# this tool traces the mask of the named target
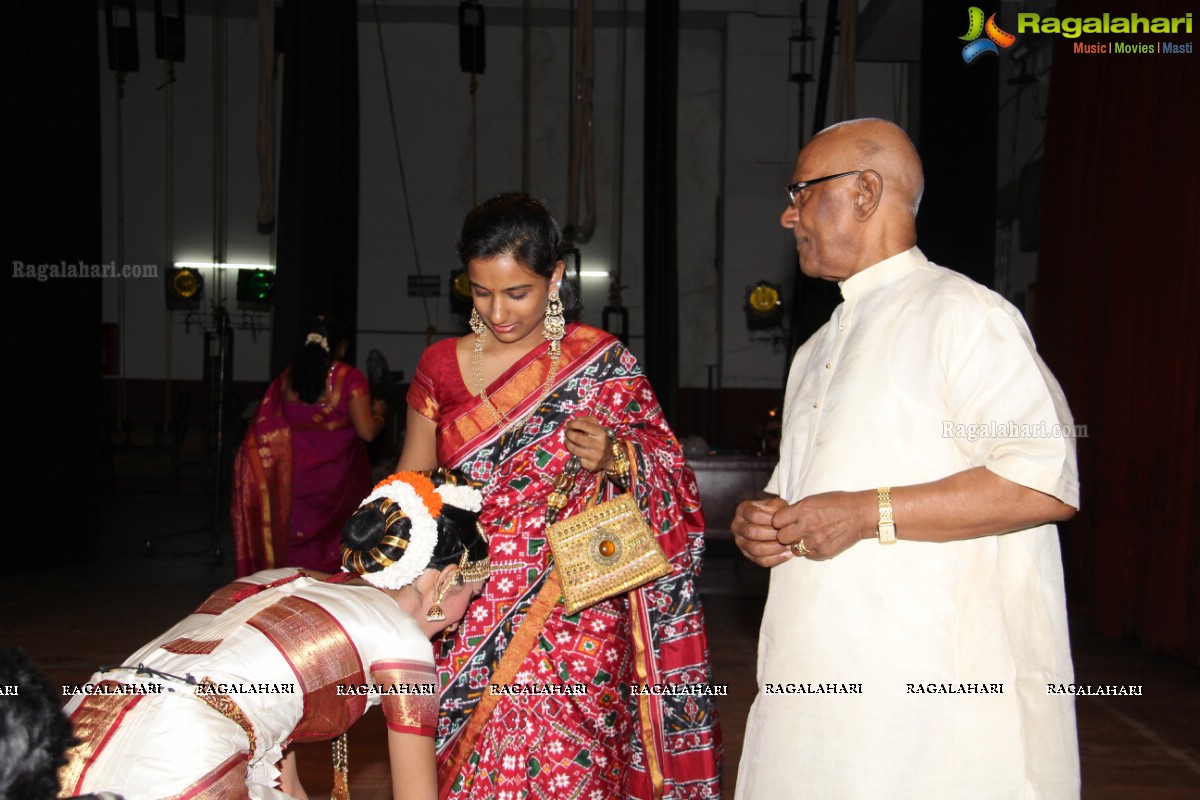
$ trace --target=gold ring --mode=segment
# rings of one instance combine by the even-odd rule
[[[805,546],[803,538],[802,539],[792,544],[790,548],[794,554],[800,557],[805,557],[812,552]]]

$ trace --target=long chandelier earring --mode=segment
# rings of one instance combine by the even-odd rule
[[[474,334],[478,337],[482,337],[487,329],[485,324],[477,310],[473,306],[472,308],[469,320],[469,325]]]
[[[543,335],[546,340],[550,342],[550,347],[553,354],[556,358],[560,351],[560,342],[565,332],[564,308],[557,290],[551,290],[548,296],[545,314]]]

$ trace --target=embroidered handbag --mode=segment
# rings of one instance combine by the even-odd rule
[[[645,522],[631,490],[601,504],[597,502],[605,479],[602,475],[589,507],[581,512],[564,520],[555,522],[546,531],[559,576],[567,614],[571,615],[605,599],[629,591],[671,573],[671,567],[651,528]],[[579,467],[578,460],[572,458],[555,488],[564,503]],[[636,486],[636,472],[629,485]],[[551,510],[555,506],[552,493]]]

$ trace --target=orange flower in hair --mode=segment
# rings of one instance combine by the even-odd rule
[[[418,472],[407,471],[394,474],[376,484],[373,491],[394,483],[403,483],[408,484],[422,501],[431,516],[437,518],[441,513],[443,501],[433,484],[427,476]]]

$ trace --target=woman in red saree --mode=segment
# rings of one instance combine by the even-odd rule
[[[333,317],[324,313],[314,319],[298,357],[267,389],[235,460],[231,510],[238,578],[265,569],[292,566],[330,572],[339,570],[342,527],[370,489],[369,462],[365,447],[385,427],[381,401],[372,402],[366,378],[359,370],[341,361],[349,344]]]
[[[561,233],[544,206],[525,195],[501,195],[470,212],[458,248],[474,289],[473,335],[437,342],[422,354],[409,394],[408,431],[399,469],[454,467],[481,483],[485,499],[480,519],[491,540],[493,579],[465,615],[458,638],[435,649],[442,689],[437,745],[441,798],[719,798],[720,738],[698,584],[703,548],[703,522],[695,479],[635,358],[611,334],[580,324],[563,324],[562,308],[574,305],[569,282],[564,284]],[[635,498],[673,568],[668,576],[568,616],[557,595],[545,532],[548,495],[572,455],[583,467],[559,520],[582,511],[603,473],[617,470],[614,444],[632,454]],[[695,693],[662,694],[657,687],[690,684]],[[502,692],[491,687],[496,673],[513,675]]]

